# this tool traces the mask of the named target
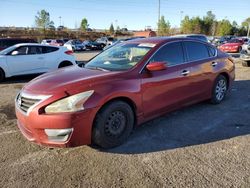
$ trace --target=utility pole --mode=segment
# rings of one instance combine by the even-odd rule
[[[160,21],[160,16],[161,6],[161,2],[162,1],[158,0],[159,1],[158,8],[158,24]]]
[[[158,16],[157,29],[158,33],[159,31],[159,26],[160,20],[160,16],[161,12],[160,14],[161,8],[161,0],[158,0]]]
[[[60,24],[59,26],[61,26],[61,16],[59,16]]]
[[[183,11],[180,11],[180,25],[181,27],[181,23],[183,18]]]

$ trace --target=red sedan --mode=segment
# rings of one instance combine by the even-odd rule
[[[235,77],[235,66],[229,56],[207,43],[199,40],[187,38],[150,38],[133,40],[116,45],[109,49],[104,51],[88,62],[84,68],[76,66],[61,69],[42,75],[25,85],[16,98],[16,114],[18,121],[18,127],[27,139],[43,145],[63,147],[68,147],[94,143],[104,148],[114,147],[124,142],[128,137],[135,126],[169,112],[191,104],[210,99],[213,104],[218,104],[223,101]]]
[[[241,51],[242,50],[242,46],[244,43],[245,42],[241,39],[233,39],[231,40],[230,40],[226,43],[220,46],[219,47],[220,50],[224,52],[231,53],[236,53]]]

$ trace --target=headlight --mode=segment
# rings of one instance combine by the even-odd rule
[[[74,112],[79,111],[84,109],[84,107],[83,105],[87,100],[94,92],[94,90],[89,90],[91,91],[88,91],[76,94],[60,100],[53,103],[49,105],[45,108],[45,112],[48,114],[58,113],[67,112]]]

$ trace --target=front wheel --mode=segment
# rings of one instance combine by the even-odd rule
[[[213,87],[212,94],[211,103],[214,104],[218,104],[222,102],[225,98],[228,88],[228,82],[224,75],[219,75],[216,79]]]
[[[126,141],[132,131],[134,124],[134,114],[132,109],[129,104],[126,103],[122,101],[115,101],[108,104],[102,108],[100,112],[99,111],[94,121],[94,125],[92,133],[92,137],[93,143],[94,143],[103,148],[111,148],[119,145]]]
[[[5,75],[4,71],[0,68],[0,82],[4,80],[5,79]]]

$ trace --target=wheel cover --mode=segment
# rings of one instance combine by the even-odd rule
[[[225,80],[221,79],[222,80],[219,80],[216,86],[215,95],[216,95],[216,99],[219,101],[223,100],[224,97],[227,90],[227,85]]]
[[[122,134],[125,129],[127,122],[125,113],[121,111],[113,111],[106,120],[105,123],[104,128],[105,134],[109,137],[116,138],[122,135]]]

